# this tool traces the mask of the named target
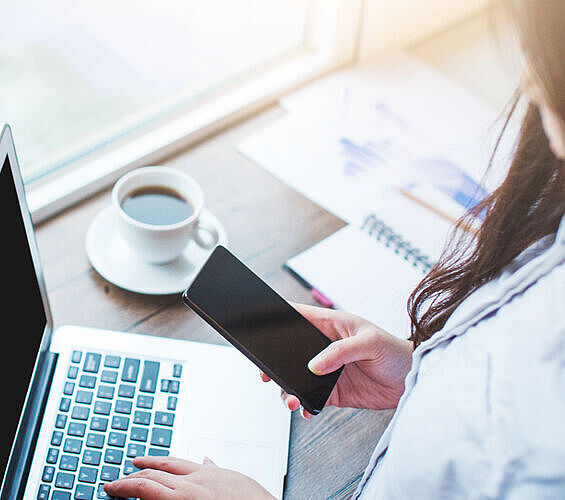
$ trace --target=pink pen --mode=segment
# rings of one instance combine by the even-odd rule
[[[333,302],[324,295],[318,290],[312,287],[311,292],[311,293],[313,297],[318,303],[324,307],[331,308],[335,307],[334,306]]]

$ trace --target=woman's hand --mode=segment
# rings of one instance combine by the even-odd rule
[[[201,464],[171,457],[155,457],[147,456],[134,459],[133,464],[142,470],[110,483],[106,484],[104,488],[107,494],[113,497],[138,498],[142,500],[197,500],[226,499],[273,500],[272,496],[254,480],[240,473],[218,467],[207,459]]]
[[[360,317],[340,311],[300,304],[292,304],[300,313],[329,338],[333,343],[309,362],[308,367],[314,374],[323,375],[332,372],[345,365],[336,385],[327,402],[327,406],[379,409],[395,408],[404,390],[404,380],[411,366],[413,346],[411,342],[399,339]],[[300,409],[300,402],[297,397],[282,392],[282,396],[291,411]],[[264,381],[270,380],[263,372],[261,376]],[[303,410],[303,416],[310,418],[310,414]]]

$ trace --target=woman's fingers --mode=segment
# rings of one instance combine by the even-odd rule
[[[133,462],[134,466],[140,469],[152,469],[160,471],[167,472],[171,474],[184,475],[192,473],[202,466],[202,464],[174,457],[167,457],[146,456],[134,458]]]
[[[300,413],[302,417],[308,420],[314,416],[311,414],[301,406],[300,400],[295,396],[287,394],[287,393],[281,390],[281,397],[289,410],[294,411],[300,410]]]
[[[150,479],[129,476],[107,484],[104,487],[105,492],[112,497],[125,498],[141,498],[144,500],[167,500],[173,498],[173,490],[161,484]]]
[[[260,371],[260,376],[263,382],[269,382],[271,380],[264,372]]]
[[[127,479],[146,479],[160,484],[168,488],[173,489],[177,488],[179,485],[179,476],[171,473],[160,470],[153,469],[147,468],[136,472],[129,475]]]
[[[312,414],[311,414],[306,410],[302,407],[300,407],[300,411],[301,415],[304,419],[309,420],[314,417],[313,416]]]
[[[301,405],[299,400],[296,396],[290,395],[289,395],[285,393],[285,398],[284,396],[285,403],[289,410],[294,411],[298,410],[299,409]]]
[[[308,367],[313,374],[322,375],[330,373],[349,363],[366,359],[369,359],[371,351],[371,339],[367,339],[362,336],[348,337],[334,342],[316,356],[308,363]]]
[[[291,302],[290,305],[294,308],[311,323],[323,333],[331,340],[336,340],[342,337],[340,322],[341,313],[331,309]]]

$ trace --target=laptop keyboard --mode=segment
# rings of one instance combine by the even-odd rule
[[[180,362],[148,360],[130,357],[75,350],[72,354],[55,419],[37,496],[37,500],[86,500],[111,498],[104,492],[103,484],[138,470],[132,462],[135,457],[148,455],[163,456],[169,455],[183,366]]]

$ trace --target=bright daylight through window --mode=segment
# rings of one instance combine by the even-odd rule
[[[33,0],[20,0],[4,3],[2,16],[5,21],[0,36],[0,118],[12,126],[26,183],[126,138],[187,109],[204,97],[266,65],[288,57],[304,45],[309,0],[164,0],[159,2],[130,0],[83,2],[72,0],[52,0],[48,2]]]

